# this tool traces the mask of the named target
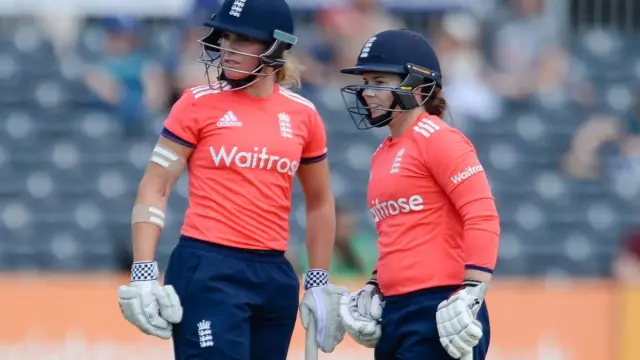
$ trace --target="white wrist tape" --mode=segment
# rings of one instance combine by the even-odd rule
[[[152,152],[150,161],[166,169],[171,173],[178,177],[180,176],[184,169],[186,162],[184,159],[170,149],[161,145],[156,145]]]
[[[131,224],[142,222],[150,223],[158,226],[162,229],[164,227],[165,219],[165,212],[161,209],[157,207],[149,205],[143,204],[137,204],[133,207]]]

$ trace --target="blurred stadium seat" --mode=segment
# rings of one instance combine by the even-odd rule
[[[3,262],[4,269],[47,268],[62,265],[53,260],[42,261],[47,251],[79,269],[85,264],[102,264],[108,268],[112,254],[108,251],[92,253],[96,243],[110,244],[111,237],[126,238],[129,231],[125,225],[150,145],[159,131],[158,123],[147,123],[147,134],[141,140],[123,137],[119,114],[97,103],[83,83],[77,67],[100,58],[108,33],[99,19],[88,19],[79,33],[73,53],[66,56],[56,55],[45,29],[27,18],[3,19],[0,41],[0,74],[3,91],[0,121],[0,158],[3,225],[1,240],[11,261]],[[637,196],[625,197],[625,186],[614,186],[607,176],[586,181],[573,179],[562,172],[560,158],[569,150],[574,133],[590,114],[604,112],[623,119],[635,103],[634,88],[639,81],[638,35],[587,27],[565,42],[571,68],[564,87],[584,81],[594,84],[595,103],[582,103],[566,93],[550,94],[539,92],[522,101],[504,101],[503,110],[488,122],[466,118],[452,118],[475,143],[491,181],[503,222],[506,255],[500,258],[499,275],[541,275],[561,267],[570,276],[609,276],[611,255],[618,247],[618,238],[631,224],[630,210],[637,209]],[[348,199],[366,214],[365,192],[369,156],[385,133],[358,132],[334,96],[326,95],[334,88],[302,92],[316,103],[326,122],[336,195]],[[183,24],[178,20],[144,19],[140,31],[140,47],[157,60],[172,55]],[[177,193],[172,200],[175,226],[164,232],[161,242],[165,257],[178,235],[180,215],[186,205],[184,194]],[[30,237],[23,227],[38,231],[43,223],[48,234],[62,233],[31,252],[20,250],[28,247],[20,240]],[[398,17],[414,27],[425,29],[436,16],[400,13]],[[292,239],[303,239],[303,228],[295,215],[292,219]],[[302,199],[298,191],[293,209],[299,208]],[[31,225],[20,226],[22,217],[28,218]],[[91,261],[77,260],[91,252]],[[305,12],[299,14],[301,22],[310,15]],[[364,219],[361,226],[370,228],[372,224]],[[82,232],[91,229],[110,229],[105,231]],[[598,266],[580,266],[581,261]],[[22,254],[18,260],[9,254]]]
[[[640,223],[640,146],[633,147],[640,135],[640,7],[633,1],[576,0],[556,1],[514,0],[480,1],[473,9],[462,11],[441,1],[384,2],[394,9],[388,14],[369,7],[374,1],[355,0],[363,10],[293,0],[301,40],[296,53],[305,67],[305,85],[298,91],[316,104],[327,128],[332,185],[336,197],[354,205],[359,230],[371,243],[362,250],[375,257],[375,238],[365,196],[370,156],[387,133],[385,129],[358,132],[345,110],[338,90],[346,79],[339,76],[338,68],[355,60],[365,30],[374,30],[379,19],[427,33],[438,50],[444,67],[445,97],[452,99],[448,120],[472,139],[491,183],[503,225],[496,277],[611,279],[615,260],[625,234]],[[139,182],[169,107],[190,81],[204,82],[203,71],[196,62],[199,51],[192,34],[215,6],[180,17],[140,16],[132,51],[143,55],[145,63],[158,65],[162,73],[148,89],[160,91],[161,106],[107,105],[85,82],[88,69],[104,65],[112,32],[101,15],[72,17],[77,31],[61,30],[35,16],[0,16],[0,270],[5,272],[70,273],[126,272],[129,265],[130,213]],[[166,225],[158,249],[159,262],[163,268],[178,237],[187,200],[187,179],[184,173],[172,195]],[[299,186],[295,185],[291,221],[291,248],[304,247],[304,202]],[[118,69],[134,89],[144,86],[130,63]],[[598,125],[599,115],[613,120]],[[602,138],[602,145],[596,147],[594,137]],[[593,121],[595,130],[583,130]],[[579,357],[546,357],[560,360]],[[139,121],[143,131],[133,129]]]

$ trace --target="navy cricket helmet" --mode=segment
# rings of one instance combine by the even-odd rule
[[[408,30],[403,29],[384,31],[372,36],[362,47],[355,66],[342,69],[342,73],[352,75],[361,75],[368,72],[375,72],[397,74],[404,80],[396,87],[371,85],[348,85],[341,89],[342,96],[350,116],[359,129],[367,129],[373,127],[382,127],[387,125],[391,122],[394,112],[406,112],[424,105],[432,94],[436,87],[441,88],[441,69],[435,50],[429,42],[422,34]],[[393,98],[392,103],[386,108],[378,106],[374,107],[368,106],[363,95],[365,90],[380,91],[391,91]],[[418,89],[424,97],[420,103],[415,99],[414,92]],[[383,114],[375,117],[370,114],[373,109],[387,111]]]
[[[286,60],[286,53],[297,41],[297,37],[293,35],[294,29],[292,12],[285,0],[225,0],[218,11],[203,25],[211,29],[207,36],[198,41],[202,46],[202,54],[199,61],[205,64],[207,80],[209,80],[208,69],[214,65],[218,70],[218,79],[228,82],[233,90],[246,87],[263,77],[270,75],[282,68]],[[221,39],[226,32],[263,42],[267,49],[260,55],[254,55],[241,52],[228,48],[220,48]],[[236,69],[222,65],[220,59],[221,51],[229,52],[260,58],[260,64],[257,68],[249,72]],[[228,79],[224,73],[225,69],[247,74],[245,78],[237,80]],[[266,66],[276,69],[268,74],[260,72]]]

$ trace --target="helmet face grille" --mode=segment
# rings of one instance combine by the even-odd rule
[[[292,12],[285,0],[225,0],[217,13],[212,16],[204,25],[211,29],[208,35],[199,41],[202,46],[202,51],[199,61],[205,64],[205,76],[209,82],[209,69],[214,66],[217,70],[218,79],[227,81],[234,89],[244,88],[265,77],[273,74],[282,68],[286,60],[287,52],[298,40],[293,34],[294,29]],[[267,48],[263,53],[258,55],[244,53],[227,47],[223,48],[220,41],[224,33],[235,34],[265,43]],[[258,58],[260,63],[255,69],[248,71],[235,68],[224,64],[224,56],[229,53]],[[226,76],[230,72],[245,74],[245,78],[237,80],[230,79]],[[265,71],[265,67],[273,68],[273,71]]]
[[[280,69],[286,60],[287,53],[284,52],[284,57],[274,57],[275,53],[281,46],[281,42],[277,40],[263,53],[259,55],[251,54],[235,50],[228,47],[221,47],[221,41],[223,32],[216,29],[212,29],[209,34],[202,39],[198,41],[201,46],[201,55],[197,60],[205,65],[205,77],[208,83],[211,83],[211,76],[209,72],[211,67],[216,68],[217,72],[216,78],[227,81],[231,85],[231,89],[235,90],[244,88],[267,76],[274,74]],[[222,64],[225,53],[232,53],[244,56],[256,58],[260,60],[259,65],[254,69],[250,71],[240,69]],[[244,79],[232,80],[225,75],[224,71],[230,71],[247,75]],[[266,65],[275,68],[271,71],[263,71]]]
[[[423,107],[425,103],[429,100],[435,89],[436,83],[432,82],[403,90],[404,85],[407,81],[407,78],[401,84],[395,87],[371,85],[349,85],[341,88],[341,93],[344,104],[352,120],[358,129],[363,130],[369,129],[375,127],[382,127],[388,125],[393,118],[395,113],[402,113],[410,111],[418,107]],[[364,91],[390,91],[393,95],[393,101],[388,107],[374,106],[367,105],[364,95]],[[379,110],[384,111],[384,114],[374,117],[371,110]],[[423,98],[420,102],[415,101],[415,94],[421,94]]]

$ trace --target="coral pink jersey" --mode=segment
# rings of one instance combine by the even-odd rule
[[[373,154],[368,192],[368,202],[378,235],[379,258],[376,269],[381,292],[386,295],[396,295],[434,286],[458,285],[463,281],[465,268],[470,268],[492,272],[497,258],[499,231],[499,221],[492,194],[482,166],[472,145],[464,135],[438,118],[425,113],[420,116],[405,133],[393,141],[389,136]]]
[[[289,235],[289,218],[293,179],[300,164],[311,163],[325,159],[327,151],[325,130],[321,119],[312,103],[299,95],[276,85],[273,94],[265,98],[256,98],[241,90],[228,91],[229,85],[223,81],[210,86],[206,85],[186,90],[173,107],[164,125],[163,136],[194,149],[188,161],[189,191],[189,203],[181,233],[187,236],[224,245],[248,249],[286,251]]]

